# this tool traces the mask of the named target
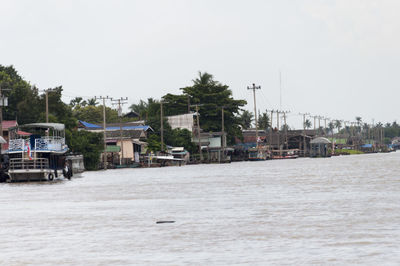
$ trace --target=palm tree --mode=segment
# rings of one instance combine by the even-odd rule
[[[363,124],[362,128],[366,139],[369,139],[370,138],[369,134],[370,130],[369,132],[370,126],[369,127],[368,123],[363,123]]]
[[[137,104],[133,104],[128,108],[132,111],[138,114],[139,114],[140,119],[142,119],[148,111],[149,104],[142,100],[139,100],[141,101]]]
[[[362,119],[360,116],[357,116],[355,117],[357,125],[357,129],[359,132],[360,133],[361,133],[361,129]]]
[[[356,117],[355,118],[357,122],[357,125],[360,126],[362,122],[362,118],[358,116]]]
[[[238,119],[239,117],[240,124],[243,128],[244,129],[249,129],[253,120],[253,116],[252,112],[250,112],[246,110],[245,110],[239,115]]]
[[[335,120],[335,126],[338,130],[338,133],[340,133],[340,130],[342,126],[342,124],[340,120]]]
[[[259,112],[258,118],[259,116],[258,123],[258,128],[263,129],[268,129],[270,126],[270,119],[267,112],[265,112],[261,114]]]
[[[87,104],[89,106],[96,106],[98,104],[96,100],[96,98],[90,98],[92,99],[88,99]]]
[[[306,119],[303,126],[307,129],[311,128],[312,125],[310,120],[308,119]]]
[[[81,97],[76,97],[70,101],[70,106],[74,107],[76,106],[80,106],[82,102],[83,98]]]
[[[199,77],[193,80],[194,85],[216,85],[220,82],[213,80],[213,75],[206,72],[202,73],[201,71],[198,72],[199,76]]]
[[[328,127],[332,135],[332,139],[333,137],[333,130],[335,127],[334,123],[331,121],[330,123],[329,121]]]

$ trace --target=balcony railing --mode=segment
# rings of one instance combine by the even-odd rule
[[[34,147],[30,147],[31,151],[60,151],[64,149],[65,143],[65,139],[60,137],[44,137],[40,138],[36,138],[35,141],[35,145]],[[31,142],[29,140],[19,139],[13,139],[9,141],[9,151],[26,151],[28,150],[28,146]]]
[[[9,165],[9,169],[12,170],[20,170],[25,169],[23,170],[32,169],[48,169],[49,167],[49,160],[45,158],[41,158],[30,160],[29,159],[13,158],[14,159],[10,159]]]

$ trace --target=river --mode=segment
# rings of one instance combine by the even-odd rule
[[[400,265],[400,152],[387,154],[373,154],[314,159],[279,160],[259,162],[242,162],[220,165],[196,165],[176,167],[110,170],[84,173],[81,177],[50,183],[26,183],[0,184],[0,210],[1,216],[0,239],[0,265],[245,265],[276,265],[321,264],[338,265],[351,264],[378,265]],[[176,221],[157,225],[157,221]]]

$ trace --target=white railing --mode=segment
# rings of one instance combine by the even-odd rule
[[[41,137],[43,138],[39,138],[35,139],[35,146],[30,149],[33,151],[60,151],[64,149],[65,145],[65,139],[60,137]],[[28,148],[26,143],[30,143],[29,139],[26,140],[22,139],[13,139],[9,141],[9,151],[27,151]]]
[[[58,150],[62,150],[65,143],[65,139],[60,137],[42,137],[44,138],[39,138],[35,139],[35,150],[54,150],[52,151]]]
[[[24,150],[25,145],[25,141],[22,139],[11,139],[13,140],[9,140],[9,151],[20,151]]]
[[[30,169],[48,169],[49,167],[49,160],[46,158],[39,158],[31,160],[27,159],[15,158],[11,158],[9,164],[9,169],[13,170]]]

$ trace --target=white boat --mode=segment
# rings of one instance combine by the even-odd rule
[[[72,175],[72,168],[66,160],[66,155],[68,148],[65,142],[65,125],[57,123],[33,123],[16,127],[10,129],[9,149],[5,152],[9,157],[7,174],[9,182],[20,181],[52,181],[64,177],[70,178]]]

